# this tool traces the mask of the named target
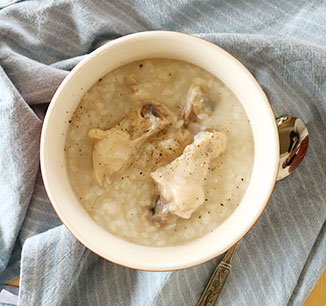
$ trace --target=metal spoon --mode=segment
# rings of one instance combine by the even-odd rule
[[[280,158],[279,171],[277,181],[284,179],[286,177],[293,172],[303,159],[308,149],[309,139],[308,131],[305,125],[301,119],[294,117],[281,117],[276,120],[280,142]],[[231,270],[233,259],[239,247],[241,240],[240,240],[227,251],[223,259],[219,264],[210,279],[197,305],[198,306],[211,306],[215,305]]]

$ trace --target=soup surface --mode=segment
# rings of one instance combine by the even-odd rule
[[[212,231],[228,217],[238,206],[248,185],[252,169],[254,155],[252,134],[249,121],[240,103],[230,90],[218,79],[206,71],[196,66],[180,61],[165,59],[147,59],[123,66],[109,73],[98,81],[83,97],[71,118],[66,138],[65,151],[68,175],[75,194],[96,223],[114,235],[134,243],[151,246],[171,246],[185,243],[200,237]]]

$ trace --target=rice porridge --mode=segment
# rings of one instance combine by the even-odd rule
[[[69,179],[76,196],[96,223],[109,232],[121,238],[137,244],[152,246],[171,246],[185,243],[200,237],[212,231],[228,217],[238,206],[248,185],[252,169],[254,153],[252,133],[249,121],[239,101],[223,83],[206,71],[196,66],[180,61],[165,59],[147,59],[123,66],[109,73],[101,79],[85,94],[70,120],[65,145],[66,162]]]

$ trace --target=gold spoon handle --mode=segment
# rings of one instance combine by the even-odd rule
[[[231,269],[233,260],[234,257],[240,244],[240,241],[233,246],[229,249],[223,259],[219,264],[214,272],[201,297],[196,306],[214,306],[226,281]]]

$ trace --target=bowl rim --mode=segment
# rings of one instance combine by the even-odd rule
[[[46,192],[53,207],[60,220],[76,239],[86,247],[101,257],[107,260],[123,266],[139,270],[150,271],[173,271],[195,266],[210,260],[221,254],[221,253],[211,255],[205,258],[204,260],[200,259],[196,261],[193,264],[170,268],[167,269],[158,267],[152,268],[141,268],[137,265],[127,265],[111,258],[108,258],[89,245],[80,238],[79,235],[72,230],[67,221],[58,211],[56,205],[52,199],[50,189],[49,191],[48,176],[45,170],[45,159],[44,155],[46,150],[44,145],[46,136],[47,129],[49,122],[49,118],[48,114],[56,107],[56,102],[60,96],[62,90],[69,82],[74,74],[78,73],[80,68],[107,49],[122,42],[132,39],[145,38],[149,38],[153,35],[164,35],[186,37],[189,39],[199,40],[204,44],[209,44],[221,52],[235,63],[241,69],[245,71],[247,76],[255,86],[260,95],[269,107],[269,111],[275,120],[275,116],[270,103],[259,83],[241,62],[221,47],[202,38],[188,34],[170,31],[148,31],[130,34],[116,39],[105,44],[92,52],[83,59],[75,66],[58,87],[52,99],[44,119],[41,136],[40,156],[41,164],[41,172]],[[275,187],[278,169],[278,161],[273,174],[273,180],[271,185],[269,188],[270,192],[267,197],[267,201],[262,206],[260,213],[250,227],[250,228],[245,231],[234,241],[228,243],[224,251],[231,247],[235,243],[246,235],[257,222],[266,208],[273,191]],[[274,137],[275,143],[279,148],[279,140],[277,132],[276,123]]]

